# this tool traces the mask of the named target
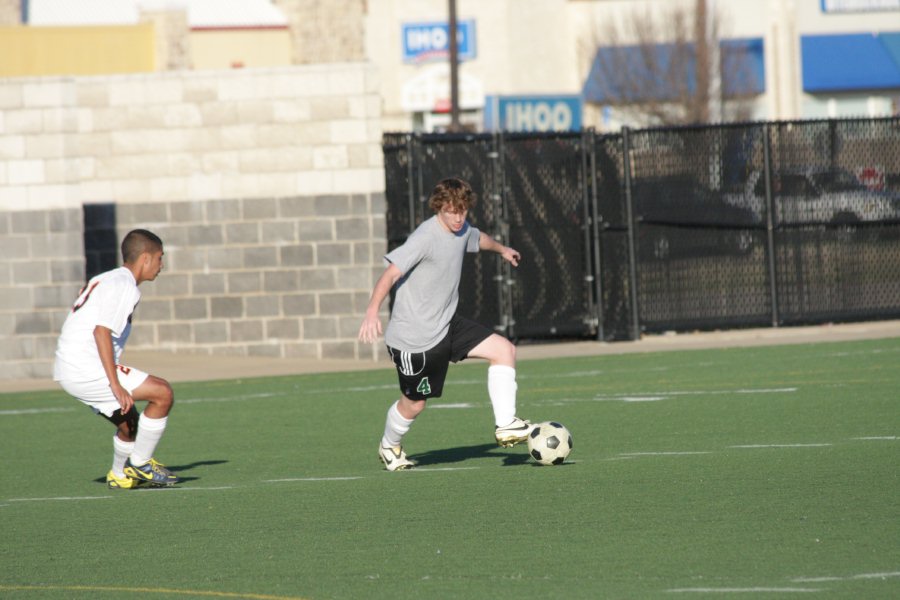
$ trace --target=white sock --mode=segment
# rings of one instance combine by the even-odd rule
[[[116,477],[123,478],[125,477],[124,470],[124,466],[134,447],[135,442],[127,442],[120,439],[118,435],[114,435],[113,441],[114,451],[114,456],[111,470]]]
[[[132,464],[139,466],[147,463],[153,457],[156,447],[162,436],[165,430],[168,417],[164,417],[156,419],[148,417],[142,413],[139,419],[138,430],[133,450],[130,457]]]
[[[381,443],[383,447],[398,447],[402,445],[402,438],[409,430],[414,419],[406,419],[399,412],[398,408],[399,400],[388,409],[387,414],[384,433]]]
[[[488,391],[495,417],[495,423],[497,427],[508,425],[514,420],[516,413],[516,400],[517,384],[515,379],[516,371],[514,367],[502,365],[491,365],[488,370]]]

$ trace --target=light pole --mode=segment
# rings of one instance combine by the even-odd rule
[[[459,116],[458,66],[458,51],[457,28],[456,0],[449,0],[449,49],[450,83],[450,116],[451,120],[448,129],[451,132],[457,132],[461,131]]]

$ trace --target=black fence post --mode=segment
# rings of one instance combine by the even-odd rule
[[[417,133],[414,137],[413,153],[415,166],[416,167],[415,174],[414,217],[413,221],[418,224],[424,221],[424,212],[423,207],[426,201],[424,175],[424,168],[423,164],[426,144],[431,143]]]
[[[629,291],[631,319],[631,339],[636,340],[640,338],[640,324],[638,306],[637,277],[636,238],[632,195],[631,164],[630,128],[622,127],[623,151],[623,163],[628,247],[629,273]]]
[[[491,225],[491,233],[493,237],[505,245],[509,245],[509,236],[508,195],[506,191],[505,173],[504,166],[505,159],[504,136],[503,132],[498,132],[493,136],[492,149],[488,156],[492,159],[491,179],[488,199],[494,206],[495,221]],[[511,266],[497,254],[494,259],[496,267],[494,280],[497,284],[498,312],[500,323],[494,327],[509,338],[514,338],[516,321],[513,312],[512,292],[511,287],[514,283],[511,273]]]
[[[590,129],[583,132],[582,141],[582,151],[584,176],[585,234],[588,270],[587,279],[590,283],[591,290],[589,315],[596,327],[596,338],[599,342],[604,339],[601,248],[600,227],[599,229],[600,217],[598,207],[596,151],[596,133],[594,129]]]
[[[406,134],[406,148],[408,156],[407,167],[408,200],[409,220],[409,231],[410,235],[414,231],[416,226],[415,211],[416,200],[417,196],[415,192],[415,166],[414,139],[412,134]]]
[[[772,184],[772,166],[770,140],[770,129],[769,125],[763,125],[763,144],[764,170],[766,214],[767,248],[772,327],[777,327],[779,322],[778,296],[775,251],[774,218],[774,204]]]

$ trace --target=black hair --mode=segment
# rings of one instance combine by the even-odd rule
[[[163,242],[156,234],[144,229],[136,229],[129,232],[122,241],[121,248],[122,257],[125,264],[130,264],[137,260],[140,255],[146,252],[152,252],[162,250],[163,246]]]

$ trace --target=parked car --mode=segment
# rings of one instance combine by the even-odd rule
[[[887,192],[874,191],[866,187],[851,173],[842,169],[801,168],[776,172],[771,179],[775,224],[832,224],[851,225],[864,222],[895,222],[900,219],[900,197]],[[766,183],[761,171],[750,174],[741,197],[728,197],[732,203],[750,208],[762,222],[765,218],[766,194]]]
[[[747,253],[753,250],[756,239],[751,228],[758,227],[759,217],[749,208],[728,203],[718,194],[688,175],[648,178],[636,178],[632,185],[632,197],[636,220],[648,226],[638,228],[638,242],[644,256],[661,259],[677,256],[713,255],[727,253]]]

